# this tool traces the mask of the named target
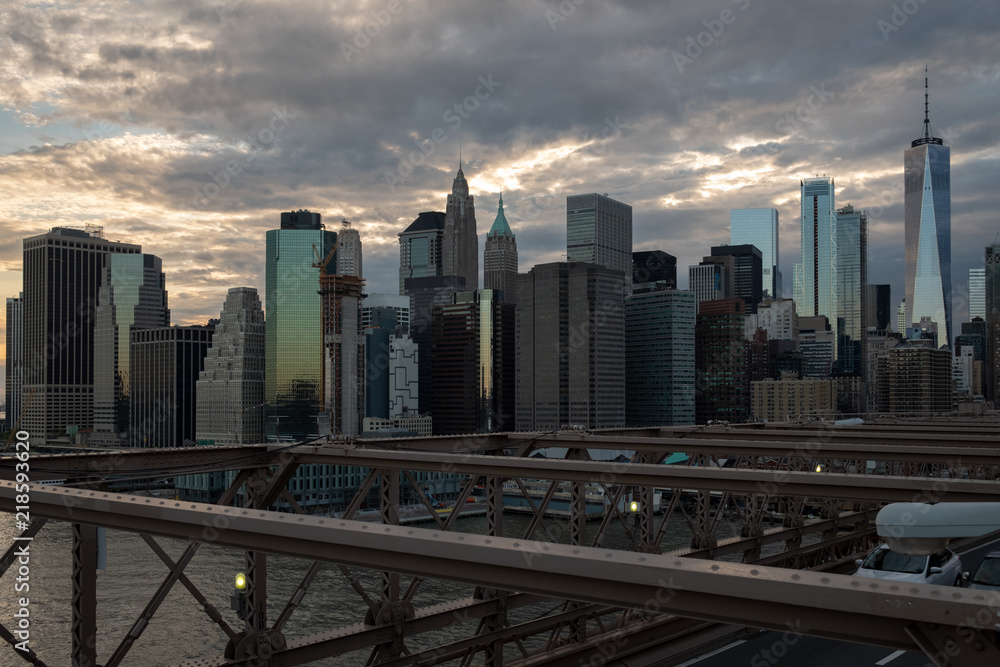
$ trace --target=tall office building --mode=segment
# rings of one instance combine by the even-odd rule
[[[733,289],[732,297],[744,299],[746,313],[753,313],[757,311],[757,306],[763,299],[762,279],[763,263],[761,251],[755,246],[751,244],[742,245],[712,246],[712,258],[729,256],[733,258],[733,275],[732,279]]]
[[[804,377],[825,378],[830,376],[835,361],[836,339],[828,319],[824,316],[799,317],[799,349],[802,355],[802,373]]]
[[[432,370],[434,359],[431,352],[432,316],[433,306],[451,304],[453,293],[467,290],[464,277],[439,275],[420,278],[412,278],[406,280],[406,291],[410,296],[411,303],[410,316],[410,336],[417,347],[419,362],[419,413],[431,414],[431,392]]]
[[[337,237],[338,246],[337,253],[336,274],[350,276],[363,277],[362,256],[362,244],[359,231],[351,226],[350,222],[344,219]]]
[[[215,445],[244,445],[264,442],[264,416],[265,330],[263,309],[256,289],[248,286],[229,289],[199,376],[195,384],[195,439],[198,444]],[[175,476],[174,485],[181,500],[215,503],[236,477],[236,471],[214,471],[203,473]]]
[[[335,232],[325,230],[319,213],[300,210],[281,213],[281,227],[266,232],[265,281],[265,347],[265,432],[269,439],[301,440],[318,435],[324,360],[323,325],[320,291],[319,271],[315,266],[317,255],[324,261],[337,248],[337,236]]]
[[[906,320],[906,301],[904,297],[897,308],[896,319],[897,334],[898,333],[905,335],[907,327]]]
[[[498,292],[486,289],[454,293],[452,304],[434,306],[432,318],[432,353],[436,359],[433,367],[431,408],[434,434],[482,433],[514,430],[514,386],[515,358],[514,304],[500,301]]]
[[[393,311],[395,318],[395,326],[401,326],[405,332],[409,330],[410,310],[410,296],[378,293],[364,295],[361,306],[361,325],[363,330],[374,326],[383,327],[377,320],[376,312],[384,312],[387,308]]]
[[[360,307],[364,279],[348,275],[325,274],[320,277],[320,293],[323,317],[324,337],[324,412],[329,418],[331,433],[337,436],[355,436],[360,433],[364,407],[364,376],[365,362]]]
[[[517,286],[518,260],[517,248],[515,236],[511,230],[505,215],[501,196],[499,201],[498,212],[493,224],[486,238],[484,254],[484,285],[487,290],[502,290],[502,300],[507,303],[516,304],[517,298],[516,290]]]
[[[102,227],[89,226],[84,230],[57,227],[45,234],[23,239],[24,325],[24,367],[22,419],[21,428],[30,434],[32,445],[65,434],[68,429],[87,429],[93,427],[95,362],[94,351],[94,314],[100,285],[112,254],[140,254],[141,246],[105,240]]]
[[[477,224],[475,214],[474,197],[470,195],[467,181],[460,165],[453,183],[452,191],[447,199],[443,235],[442,274],[447,275],[454,275],[463,277],[469,289],[477,289],[479,280],[478,243]]]
[[[622,273],[626,281],[626,288],[630,290],[632,270],[632,207],[603,195],[594,193],[567,197],[567,261],[593,263]]]
[[[689,266],[689,291],[695,294],[696,308],[702,302],[719,300],[732,297],[728,289],[729,281],[728,272],[725,265],[708,262],[703,262],[698,265]]]
[[[5,378],[6,427],[11,430],[19,422],[22,405],[22,389],[24,368],[23,323],[24,314],[23,307],[24,303],[23,292],[17,297],[10,297],[6,299],[6,355]]]
[[[970,322],[974,317],[986,318],[985,296],[986,268],[973,268],[969,270],[969,316]]]
[[[650,250],[648,251],[636,251],[632,253],[632,285],[638,284],[663,282],[671,289],[677,289],[677,266],[676,257],[661,250]]]
[[[869,284],[867,288],[866,309],[866,328],[882,331],[890,330],[891,298],[891,284]]]
[[[695,328],[696,306],[694,293],[667,288],[667,280],[657,284],[646,281],[632,294],[625,297],[626,426],[641,427],[695,423]]]
[[[996,242],[985,247],[984,258],[985,284],[985,337],[986,343],[984,371],[985,396],[987,400],[996,403],[1000,395],[1000,242]]]
[[[368,312],[362,315],[363,320],[367,314],[368,325],[363,327],[365,339],[364,416],[374,418],[389,419],[390,340],[397,329],[396,311],[390,307],[367,308]],[[363,307],[363,312],[367,309]]]
[[[837,335],[836,323],[838,314],[836,273],[837,259],[837,240],[835,206],[835,184],[831,177],[808,178],[801,182],[801,263],[795,265],[795,294],[796,308],[800,317],[824,316],[828,318],[835,339]]]
[[[696,423],[703,424],[713,421],[743,422],[747,419],[749,398],[744,348],[745,306],[743,299],[724,299],[700,303],[696,320],[695,339],[695,364],[696,382],[695,397]]]
[[[389,418],[402,418],[419,412],[419,356],[416,343],[406,334],[396,333],[389,340]]]
[[[132,329],[130,333],[130,415],[129,434],[132,446],[145,448],[180,447],[196,439],[196,386],[213,336],[214,326],[173,326],[148,329]]]
[[[927,79],[925,75],[925,114],[922,136],[911,142],[911,148],[904,151],[905,186],[904,213],[906,326],[926,317],[937,323],[945,335],[939,337],[939,344],[951,347],[953,334],[952,321],[950,177],[950,149],[943,144],[943,140],[932,135],[928,112]]]
[[[617,427],[625,424],[625,366],[623,296],[625,276],[622,272],[592,264],[576,262],[541,264],[518,276],[518,300],[515,319],[517,347],[516,382],[516,430],[528,431],[557,429],[569,424],[593,428]]]
[[[865,348],[864,339],[868,329],[865,321],[868,293],[867,277],[868,257],[867,236],[868,216],[866,211],[856,210],[849,204],[836,211],[836,240],[837,250],[836,261],[837,351],[838,367],[842,374],[863,377],[864,369],[863,355]]]
[[[265,340],[265,318],[257,290],[249,286],[229,289],[205,359],[203,369],[196,383],[196,440],[211,441],[216,445],[240,445],[264,442]]]
[[[730,213],[730,245],[752,244],[760,250],[762,257],[762,289],[765,295],[773,299],[781,298],[782,278],[779,268],[779,243],[778,239],[779,221],[778,210],[771,208],[762,209],[732,209]]]
[[[422,212],[404,231],[399,233],[400,255],[399,294],[408,295],[405,285],[407,279],[443,275],[444,234],[446,214],[441,212]]]
[[[170,315],[161,258],[148,254],[113,254],[108,257],[106,269],[98,295],[98,301],[95,313],[94,429],[89,441],[98,446],[122,446],[128,443],[130,378],[129,333],[132,328],[152,328],[169,326]]]

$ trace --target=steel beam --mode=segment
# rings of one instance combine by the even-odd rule
[[[1000,484],[992,481],[960,480],[941,478],[862,476],[850,474],[709,468],[557,459],[518,459],[510,457],[372,450],[352,448],[303,446],[297,450],[300,462],[431,471],[446,471],[477,475],[528,478],[670,488],[779,495],[895,502],[947,501],[954,502],[990,502],[1000,500]]]
[[[73,667],[93,667],[97,665],[96,654],[96,613],[97,599],[96,595],[97,537],[97,524],[87,524],[75,522],[72,525],[73,538],[72,549],[72,630],[71,663]],[[66,511],[63,520],[70,520],[71,511]],[[13,492],[13,484],[4,481],[5,489],[8,484]],[[36,499],[32,496],[32,511]],[[37,493],[33,484],[31,494]]]
[[[639,436],[628,430],[591,433],[576,432],[487,434],[471,439],[466,436],[441,436],[363,441],[363,447],[385,451],[431,452],[461,454],[497,452],[519,446],[526,453],[544,447],[619,449],[647,452],[724,453],[733,455],[914,462],[934,464],[997,465],[1000,460],[1000,443],[995,435],[971,435],[952,433],[947,436],[919,432],[900,435],[860,432],[848,429],[798,430],[724,429],[712,428],[692,431],[656,429],[671,437]],[[101,476],[112,479],[116,476],[157,477],[179,474],[181,467],[196,472],[215,470],[260,468],[287,463],[288,451],[301,452],[301,447],[290,451],[288,445],[252,445],[133,450],[121,452],[39,455],[33,458],[33,477],[36,481]],[[0,462],[0,479],[14,479],[14,461],[13,457],[1,457]]]
[[[32,456],[32,481],[39,481],[98,476],[109,477],[120,476],[165,477],[188,472],[195,473],[216,470],[248,469],[272,466],[281,462],[281,452],[288,446],[277,446],[270,448],[262,444],[255,445],[137,449],[109,452],[95,452],[64,454],[36,454]],[[10,456],[0,458],[0,479],[13,479],[15,458]]]
[[[365,523],[163,500],[92,491],[31,485],[33,511],[39,516],[189,540],[204,540],[204,523],[221,514],[230,519],[215,541],[218,545],[367,567],[496,587],[578,601],[663,612],[710,620],[786,631],[789,620],[797,621],[796,630],[805,634],[907,650],[920,649],[911,634],[913,623],[934,624],[951,636],[961,636],[960,628],[983,628],[977,618],[987,617],[986,630],[1000,629],[996,616],[982,591],[914,585],[732,563],[700,561],[667,556],[525,541],[501,537],[445,533],[406,526],[371,526]],[[1000,654],[992,643],[982,643],[977,635],[963,650],[996,661]],[[0,512],[14,510],[14,484],[0,481]]]

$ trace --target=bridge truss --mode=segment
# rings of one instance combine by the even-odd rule
[[[787,631],[790,622],[807,634],[925,652],[939,665],[996,665],[1000,656],[994,636],[1000,605],[980,591],[894,584],[837,575],[874,544],[873,513],[888,501],[1000,501],[1000,447],[988,424],[895,424],[842,428],[817,423],[804,428],[682,428],[595,432],[519,433],[318,443],[109,452],[32,456],[32,480],[65,479],[65,487],[31,485],[32,523],[25,536],[34,536],[49,519],[73,524],[73,665],[121,665],[170,591],[179,582],[229,641],[216,658],[194,661],[192,665],[294,665],[354,652],[371,665],[599,665],[654,650],[666,640],[709,632],[721,622]],[[96,526],[139,533],[168,571],[159,588],[108,657],[96,656]],[[246,551],[248,585],[245,622],[219,610],[183,573],[205,542]],[[360,466],[367,471],[347,509],[336,518],[305,515],[287,487],[298,466],[310,464]],[[355,624],[312,635],[295,634],[292,618],[323,566],[341,573],[366,612]],[[127,495],[111,489],[122,480],[222,470],[238,471],[225,493],[212,505]],[[460,511],[440,514],[413,471],[456,473],[463,478],[455,509],[477,494],[485,506],[486,535],[456,532]],[[312,561],[290,598],[269,605],[267,573],[268,554],[284,554]],[[417,596],[433,577],[475,585],[471,597],[420,607]],[[522,490],[531,513],[527,528],[514,535],[504,521],[503,484]],[[434,523],[433,529],[399,525],[402,489],[419,499]],[[595,530],[587,526],[587,489],[599,488],[609,503]],[[663,554],[664,534],[678,524],[692,535],[688,548]],[[374,488],[379,498],[378,522],[360,521],[360,510]],[[157,537],[184,539],[190,543],[178,559],[169,557]],[[568,497],[568,522],[553,520],[548,514],[556,495]],[[0,510],[14,511],[14,484],[0,481]],[[598,449],[627,451],[625,461],[591,461]],[[737,537],[718,537],[724,515],[740,523]],[[626,549],[610,549],[605,542],[612,529],[626,538]],[[0,461],[0,479],[14,479],[13,460]],[[16,558],[13,546],[0,561],[1,576]],[[662,465],[676,451],[689,455],[684,464]],[[46,664],[40,656],[17,652],[31,664]],[[665,495],[661,514],[653,502],[657,489]],[[11,630],[0,625],[0,636],[13,645]],[[537,498],[528,492],[528,485],[545,490]],[[273,511],[278,502],[292,512]]]

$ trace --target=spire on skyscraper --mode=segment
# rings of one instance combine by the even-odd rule
[[[929,118],[929,101],[928,70],[925,63],[925,117],[923,123],[923,129],[921,138],[911,141],[911,147],[916,147],[925,144],[932,144],[943,145],[943,140],[939,138],[934,137],[931,130]]]

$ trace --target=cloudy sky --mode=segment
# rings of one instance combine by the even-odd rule
[[[334,223],[344,216],[362,231],[369,292],[396,291],[399,231],[424,210],[443,210],[462,148],[466,174],[476,199],[481,242],[494,217],[499,192],[518,242],[522,271],[539,262],[559,260],[565,251],[565,199],[568,194],[602,191],[633,206],[635,249],[662,248],[678,257],[680,287],[687,286],[686,268],[728,238],[729,208],[776,207],[781,215],[781,265],[787,294],[799,252],[799,179],[821,173],[835,177],[837,206],[850,203],[870,211],[871,282],[891,283],[894,303],[903,296],[902,152],[922,129],[924,64],[930,69],[932,128],[951,147],[953,261],[956,323],[965,319],[968,269],[982,264],[982,247],[1000,231],[1000,15],[993,0],[819,1],[782,3],[759,0],[496,0],[473,2],[417,0],[58,0],[41,3],[8,2],[0,17],[0,289],[9,297],[21,289],[21,240],[57,225],[102,224],[108,237],[133,242],[164,259],[174,323],[199,323],[219,312],[229,286],[263,286],[264,232],[277,226],[280,211],[308,207]]]

